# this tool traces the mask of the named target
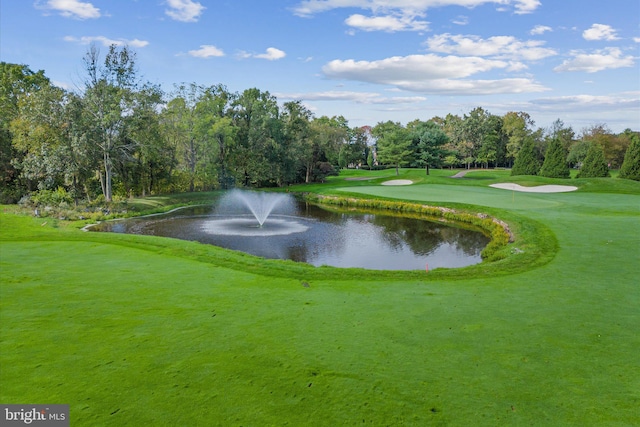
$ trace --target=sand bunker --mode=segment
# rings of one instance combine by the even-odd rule
[[[509,190],[524,192],[543,193],[547,193],[568,192],[577,190],[577,187],[573,186],[559,185],[544,185],[532,187],[526,187],[513,183],[500,183],[490,185],[490,187]]]
[[[411,180],[404,180],[400,179],[398,180],[393,180],[382,182],[381,185],[387,185],[391,186],[398,185],[409,185],[413,183]]]

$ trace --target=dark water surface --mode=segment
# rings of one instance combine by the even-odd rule
[[[480,253],[490,239],[480,232],[469,230],[438,222],[389,215],[328,210],[319,206],[303,202],[296,202],[297,213],[293,215],[271,214],[261,228],[252,215],[229,216],[217,214],[213,206],[188,207],[167,214],[104,222],[93,227],[90,231],[98,231],[163,236],[205,243],[236,250],[271,259],[288,259],[317,266],[324,265],[385,270],[412,270],[443,267],[463,267],[481,262]]]

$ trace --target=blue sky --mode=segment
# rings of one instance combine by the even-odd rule
[[[479,106],[498,116],[510,111],[527,111],[538,127],[548,127],[558,118],[578,132],[587,127],[603,123],[616,133],[628,128],[640,131],[640,1],[630,0],[171,0],[1,0],[0,5],[0,61],[25,64],[35,71],[42,69],[56,84],[69,89],[79,88],[83,79],[82,58],[92,42],[105,54],[110,43],[127,44],[136,51],[140,74],[145,80],[162,85],[167,92],[180,82],[210,85],[221,83],[235,93],[255,86],[276,96],[279,101],[300,100],[317,116],[343,115],[352,126],[373,125],[380,121],[425,120],[450,113],[462,115]]]

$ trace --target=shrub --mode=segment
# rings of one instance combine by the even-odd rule
[[[66,207],[74,201],[72,197],[63,187],[59,187],[55,190],[41,190],[34,192],[31,196],[31,202],[37,206]]]

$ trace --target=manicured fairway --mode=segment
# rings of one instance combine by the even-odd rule
[[[519,193],[487,187],[501,176],[474,180],[471,173],[468,180],[450,184],[437,177],[414,185],[398,187],[379,186],[377,182],[329,183],[327,191],[451,205],[474,205],[529,218],[547,225],[559,242],[556,256],[544,266],[517,274],[452,280],[382,279],[360,276],[311,274],[288,263],[262,262],[254,269],[226,258],[226,251],[201,249],[202,245],[151,238],[93,234],[42,225],[42,220],[0,214],[0,401],[4,403],[70,403],[72,426],[174,425],[187,426],[268,426],[431,425],[464,426],[533,425],[548,426],[581,425],[640,425],[640,285],[640,185],[625,183],[621,192],[616,180],[591,185],[599,191],[550,194]]]

